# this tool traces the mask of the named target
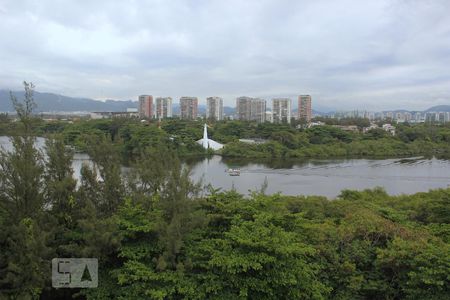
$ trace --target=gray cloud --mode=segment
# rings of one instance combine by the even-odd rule
[[[227,105],[233,105],[235,96],[249,95],[269,98],[273,96],[294,96],[303,93],[312,94],[316,106],[345,109],[390,109],[399,108],[424,109],[431,105],[450,103],[450,2],[446,0],[390,0],[368,1],[348,0],[274,1],[180,1],[99,1],[32,1],[2,0],[0,4],[0,88],[18,89],[23,80],[33,81],[39,90],[92,98],[134,99],[141,93],[178,97],[182,95],[196,95],[203,98],[212,95],[223,96]]]

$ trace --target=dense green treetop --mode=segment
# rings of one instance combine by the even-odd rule
[[[423,155],[428,156],[450,157],[450,125],[420,124],[413,125],[405,124],[397,124],[395,137],[380,128],[372,129],[367,132],[359,131],[348,131],[330,124],[303,129],[286,124],[257,123],[237,121],[220,121],[209,124],[208,134],[210,138],[225,144],[225,148],[216,153],[223,156],[239,158],[295,158],[368,157],[402,157]],[[133,119],[114,118],[97,120],[82,119],[73,121],[45,121],[34,118],[33,134],[48,136],[52,134],[61,134],[65,143],[74,147],[76,150],[86,152],[88,140],[93,137],[99,139],[108,138],[119,150],[123,162],[127,163],[135,159],[144,148],[163,145],[175,150],[180,157],[211,155],[212,151],[205,151],[195,142],[203,137],[203,122],[174,119],[146,122]],[[15,135],[20,131],[19,125],[6,118],[0,119],[0,134]],[[261,144],[251,144],[239,142],[239,139],[259,139],[267,141]],[[362,121],[350,119],[343,123],[362,125]]]
[[[170,120],[160,126],[120,120],[82,121],[55,127],[60,134],[49,134],[44,153],[34,147],[36,126],[30,112],[32,97],[27,97],[16,129],[22,131],[13,137],[13,150],[0,152],[0,299],[225,299],[447,299],[450,291],[450,188],[409,195],[390,196],[382,188],[360,191],[344,190],[335,200],[314,196],[265,195],[263,187],[246,197],[233,191],[225,192],[210,186],[205,193],[200,184],[191,181],[188,166],[179,159],[180,151],[193,152],[188,143],[201,133],[201,123]],[[326,127],[298,131],[285,125],[222,122],[213,125],[211,133],[214,138],[221,136],[268,138],[269,142],[251,150],[278,158],[300,149],[330,153],[325,147],[338,145],[345,155],[347,146],[357,142],[361,150],[378,146],[377,141],[385,141],[388,153],[395,155],[405,144],[420,147],[448,142],[447,127],[399,127],[399,137],[387,137],[376,133],[362,142],[364,136]],[[51,259],[55,257],[94,257],[99,259],[99,287],[94,289],[55,289],[51,287]],[[73,151],[64,144],[68,137],[92,156],[92,165],[83,165],[79,181],[73,179],[71,165]],[[123,153],[132,154],[137,158],[131,161],[132,171],[125,175],[119,172]],[[232,151],[249,151],[238,146]],[[229,142],[232,147],[239,143]]]

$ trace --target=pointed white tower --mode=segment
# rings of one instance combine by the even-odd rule
[[[202,144],[203,148],[207,149],[209,148],[208,143],[207,127],[206,123],[205,125],[204,123],[204,131],[203,135]]]
[[[206,149],[210,148],[214,150],[218,150],[222,148],[223,148],[224,145],[217,142],[208,138],[207,129],[207,124],[204,124],[204,129],[203,138],[196,142],[202,145],[204,149]]]

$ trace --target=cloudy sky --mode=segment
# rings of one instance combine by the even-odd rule
[[[158,1],[46,0],[0,0],[0,89],[20,89],[22,80],[35,82],[37,90],[98,99],[135,99],[140,94],[179,97],[183,95],[204,97],[214,95],[223,96],[226,105],[233,105],[235,97],[240,95],[257,96],[269,99],[275,96],[294,97],[299,94],[312,94],[315,109],[363,109],[374,110],[404,108],[411,109],[424,109],[436,104],[450,104],[450,0],[271,0],[238,0]]]

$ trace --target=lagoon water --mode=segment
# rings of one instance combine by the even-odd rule
[[[260,162],[249,160],[228,160],[218,156],[212,157],[199,160],[186,162],[192,169],[192,178],[197,181],[201,179],[204,185],[210,184],[215,188],[226,190],[234,189],[239,192],[244,194],[261,189],[262,185],[267,182],[266,194],[270,194],[280,192],[287,195],[319,195],[334,198],[344,189],[360,190],[369,188],[382,187],[390,194],[411,194],[438,188],[447,188],[450,184],[450,160],[417,158],[399,159],[336,159],[296,161],[276,160]],[[89,155],[84,154],[75,154],[73,164],[74,176],[78,178],[82,163],[90,163]],[[0,137],[0,147],[11,150],[11,144],[7,137]],[[225,171],[230,168],[241,168],[241,176],[231,176]],[[42,147],[44,140],[38,138],[37,145]]]
[[[302,162],[278,162],[274,161],[263,163],[256,163],[240,161],[230,161],[224,160],[219,156],[215,156],[210,159],[206,159],[193,165],[193,178],[198,179],[203,177],[203,181],[215,187],[227,190],[234,187],[238,192],[246,193],[250,190],[257,190],[267,181],[266,193],[270,194],[280,192],[287,195],[321,195],[334,198],[344,189],[360,190],[369,188],[382,187],[390,194],[411,194],[432,189],[449,187],[450,183],[450,161],[446,160],[416,158],[408,159],[387,159],[379,160],[367,159],[309,160]],[[241,175],[237,177],[228,175],[224,170],[230,167],[241,167]]]

